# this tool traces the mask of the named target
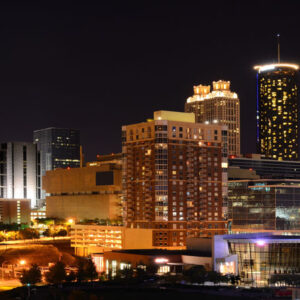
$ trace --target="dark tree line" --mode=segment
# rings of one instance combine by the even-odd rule
[[[51,267],[50,267],[48,272],[46,273],[45,278],[46,282],[52,284],[59,284],[65,282],[70,282],[75,281],[80,282],[89,280],[92,281],[98,278],[98,274],[95,265],[91,259],[79,259],[77,272],[71,271],[68,275],[66,272],[66,268],[63,262],[59,261]],[[36,264],[33,264],[29,270],[23,270],[21,275],[20,280],[22,284],[36,284],[42,281],[42,277],[40,269]]]

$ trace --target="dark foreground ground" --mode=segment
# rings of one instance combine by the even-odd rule
[[[212,300],[217,299],[227,300],[231,299],[235,300],[242,299],[279,299],[275,294],[275,290],[249,289],[241,289],[222,287],[208,287],[178,286],[154,286],[138,285],[132,286],[116,284],[84,283],[86,284],[71,284],[60,286],[49,286],[31,287],[29,292],[29,287],[23,287],[0,293],[0,300],[6,300],[17,299],[22,300],[24,299],[37,300],[113,300],[117,299],[124,300],[164,300],[168,299],[177,300]],[[281,295],[280,299],[293,299],[288,295],[285,296]]]

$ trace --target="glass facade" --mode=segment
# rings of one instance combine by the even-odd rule
[[[34,131],[34,143],[36,143],[39,151],[41,152],[41,172],[43,176],[47,170],[52,170],[58,168],[76,167],[80,167],[80,134],[79,130],[70,129],[62,128],[45,128],[47,129],[38,130]]]
[[[268,179],[300,179],[300,161],[282,161],[266,159],[239,158],[231,158],[233,159],[228,159],[228,163],[230,167],[238,167],[242,169],[251,169],[255,171],[257,175],[261,178]]]
[[[298,160],[298,99],[297,76],[297,70],[298,66],[294,65],[280,64],[275,65],[265,66],[258,67],[259,71],[257,75],[257,140],[258,152],[265,155],[268,158],[279,160]]]
[[[300,273],[300,238],[293,236],[272,236],[270,237],[260,237],[252,239],[248,238],[225,238],[227,241],[229,249],[229,253],[232,255],[236,254],[238,258],[238,268],[241,281],[247,284],[259,286],[264,286],[269,284],[269,281],[273,274],[289,274]]]
[[[239,180],[237,181],[229,181],[228,186],[228,219],[231,220],[231,230],[235,232],[248,232],[262,230],[278,230],[289,231],[300,230],[300,180]]]

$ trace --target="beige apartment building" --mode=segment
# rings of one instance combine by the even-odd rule
[[[77,168],[49,170],[43,178],[43,189],[47,192],[46,201],[46,213],[47,217],[68,218],[72,218],[76,221],[87,219],[120,219],[122,215],[121,201],[122,191],[122,187],[121,178],[122,174],[120,165],[114,164],[105,164],[101,166]]]
[[[220,80],[216,82],[213,82],[213,89],[211,92],[211,85],[205,86],[202,85],[194,86],[194,95],[188,98],[185,104],[185,112],[194,112],[196,117],[196,122],[201,123],[226,125],[228,128],[228,155],[239,156],[240,154],[240,104],[238,95],[230,90],[230,81],[224,81]]]
[[[160,247],[172,247],[185,246],[187,236],[212,236],[216,234],[223,234],[227,231],[226,224],[223,198],[226,199],[227,191],[226,187],[227,183],[227,127],[216,124],[205,124],[195,123],[195,113],[186,113],[163,111],[154,112],[154,119],[149,121],[122,127],[123,175],[124,210],[123,219],[127,228],[148,228],[153,229],[153,246]]]

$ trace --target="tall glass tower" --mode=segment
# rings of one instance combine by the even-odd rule
[[[80,134],[79,130],[72,129],[66,128],[56,128],[53,127],[34,131],[33,135],[34,139],[34,143],[37,144],[37,148],[41,153],[41,173],[44,177],[46,170],[52,170],[58,168],[76,167],[80,167]]]
[[[257,146],[258,152],[267,158],[279,160],[298,160],[298,100],[297,73],[299,66],[294,64],[280,63],[267,65],[255,66],[254,69],[258,71],[257,76]]]
[[[40,159],[41,179],[43,175],[44,177],[46,171],[55,169],[60,168],[73,168],[80,167],[80,161],[81,157],[80,152],[80,131],[78,130],[66,128],[56,128],[52,127],[48,128],[34,131],[33,136],[34,142],[37,146],[37,149],[40,153]],[[43,189],[41,192],[41,199],[45,199],[45,192]]]

